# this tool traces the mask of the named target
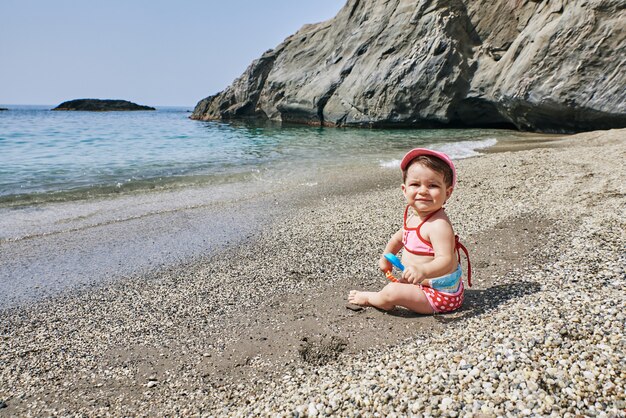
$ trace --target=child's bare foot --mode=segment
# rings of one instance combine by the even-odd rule
[[[374,293],[375,292],[370,292],[351,290],[348,297],[348,302],[356,305],[365,306],[371,306],[369,299],[370,294]]]

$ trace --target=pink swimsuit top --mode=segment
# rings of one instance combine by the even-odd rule
[[[404,213],[403,230],[402,242],[406,250],[413,254],[425,256],[434,256],[435,254],[432,244],[423,238],[420,233],[420,230],[423,224],[439,211],[434,212],[426,217],[416,228],[409,228],[407,225],[407,221],[409,206],[407,206]]]
[[[422,237],[420,233],[421,226],[439,211],[436,211],[430,214],[415,228],[409,228],[407,225],[407,219],[409,206],[407,206],[404,213],[402,242],[405,250],[413,254],[423,256],[435,256],[435,253],[431,243]],[[459,241],[459,237],[455,234],[455,249],[457,253],[458,262],[460,263],[460,254],[459,250],[462,250],[466,255],[468,266],[468,283],[471,288],[471,265],[468,252],[465,246]]]

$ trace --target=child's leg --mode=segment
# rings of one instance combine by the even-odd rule
[[[434,312],[423,291],[419,286],[405,283],[388,283],[381,291],[377,292],[351,291],[347,300],[351,303],[364,306],[373,306],[385,310],[390,310],[397,306],[402,306],[417,313],[426,314],[431,314]]]

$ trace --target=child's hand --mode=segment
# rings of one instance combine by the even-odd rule
[[[410,265],[406,266],[402,276],[403,281],[413,284],[419,284],[423,282],[426,278],[420,266]]]
[[[392,265],[383,255],[379,260],[379,267],[382,272],[384,272],[391,271],[393,266]]]

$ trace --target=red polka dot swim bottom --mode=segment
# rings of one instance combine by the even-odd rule
[[[461,307],[464,299],[464,288],[462,279],[459,288],[457,292],[453,293],[442,292],[430,287],[419,285],[424,292],[434,312],[439,313],[444,313],[453,311]]]

